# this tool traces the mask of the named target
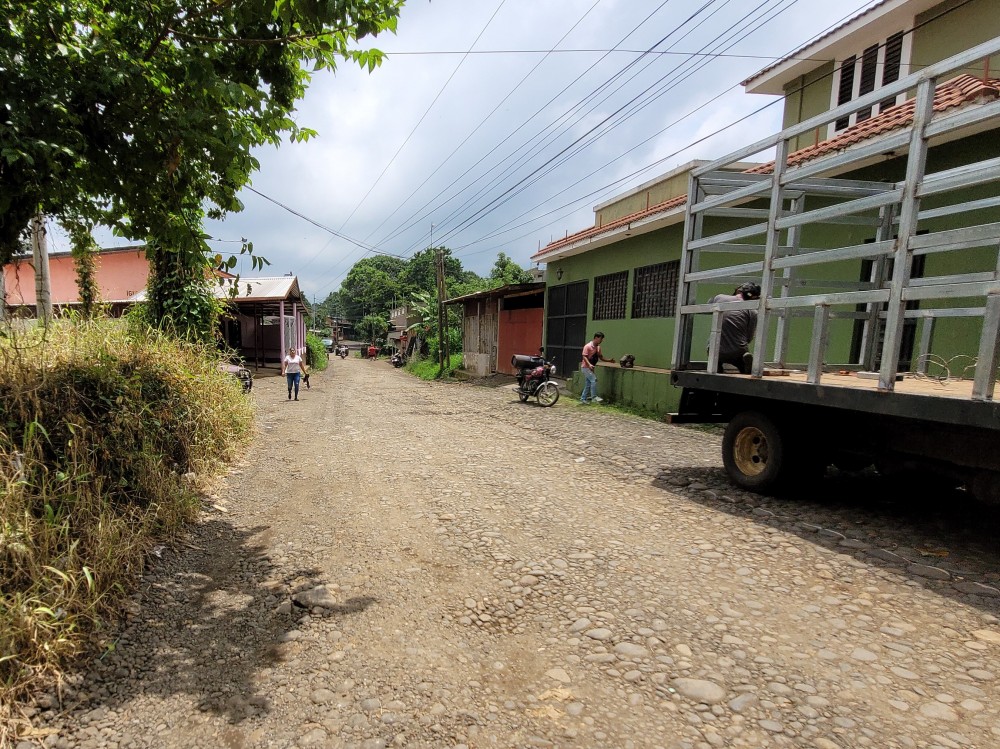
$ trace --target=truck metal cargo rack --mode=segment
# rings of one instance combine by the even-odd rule
[[[1000,51],[999,37],[691,171],[672,362],[672,381],[677,386],[754,394],[796,402],[833,404],[900,416],[921,416],[1000,430],[1000,407],[993,401],[1000,354],[1000,223],[976,223],[978,211],[1000,207],[1000,158],[989,158],[933,173],[926,171],[929,145],[1000,127],[1000,101],[994,100],[934,114],[935,92],[950,72],[967,71]],[[912,94],[912,125],[859,143],[831,156],[789,165],[792,141],[903,92]],[[980,329],[972,380],[915,387],[910,381],[927,375],[935,324],[945,318],[967,318]],[[716,374],[723,313],[743,308],[758,311],[751,375]],[[918,278],[913,273],[914,258],[940,253],[960,253],[979,248],[997,249],[993,269]],[[830,322],[839,319],[855,320],[862,332],[854,359],[829,364]],[[844,246],[807,247],[802,238],[818,237],[817,227],[869,226],[872,241]],[[883,182],[822,176],[850,173],[905,151],[905,179]],[[871,272],[866,280],[808,278],[810,270],[843,261],[865,261]],[[808,361],[789,363],[789,328],[795,318],[813,319]],[[706,290],[735,287],[748,279],[760,283],[762,296],[756,301],[709,304]],[[915,367],[899,382],[901,345],[908,319],[923,326],[913,340]],[[774,148],[775,160],[768,173],[733,173],[727,167]],[[706,362],[695,360],[695,321],[698,316],[711,316]],[[959,228],[925,231],[922,222],[952,215]],[[935,207],[922,209],[921,201],[933,195]],[[977,187],[974,199],[954,192]],[[877,372],[877,378],[863,382],[860,373]]]

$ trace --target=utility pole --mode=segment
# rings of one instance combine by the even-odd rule
[[[51,322],[53,314],[52,309],[50,275],[44,218],[40,212],[31,219],[31,238],[35,279],[36,303],[36,314],[43,327],[48,327]]]
[[[446,332],[445,325],[446,317],[444,311],[445,285],[444,270],[444,261],[443,252],[439,247],[435,254],[436,274],[438,297],[438,339],[439,377],[443,374],[445,367],[445,350]]]

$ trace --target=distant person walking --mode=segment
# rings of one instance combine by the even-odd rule
[[[305,363],[300,355],[296,353],[295,348],[289,348],[287,354],[282,361],[282,374],[286,376],[288,391],[288,399],[292,400],[294,391],[294,400],[298,400],[300,381],[303,374],[307,371]]]
[[[753,357],[749,350],[749,346],[755,335],[758,315],[755,309],[741,309],[723,313],[718,367],[717,372],[722,373],[724,364],[729,364],[735,367],[743,374],[751,374]],[[713,297],[709,303],[744,301],[760,299],[761,287],[754,282],[746,282],[735,289],[732,295],[719,294]]]
[[[378,351],[374,344],[370,344],[367,350],[369,360],[376,360]]]
[[[591,402],[600,403],[603,399],[598,396],[597,379],[595,369],[598,361],[614,363],[614,358],[604,358],[601,349],[601,345],[605,337],[602,332],[597,332],[591,341],[584,346],[582,351],[581,370],[584,377],[584,384],[580,400],[581,405],[585,405]]]

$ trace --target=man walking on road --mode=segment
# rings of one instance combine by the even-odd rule
[[[580,399],[580,403],[584,405],[590,402],[600,403],[603,399],[598,396],[597,380],[595,368],[598,361],[614,363],[614,358],[604,358],[601,349],[601,345],[605,336],[602,332],[596,332],[592,341],[585,345],[582,352],[581,368],[584,378],[584,384]]]

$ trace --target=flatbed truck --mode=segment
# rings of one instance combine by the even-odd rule
[[[731,481],[743,488],[768,494],[793,481],[816,476],[830,464],[851,470],[871,465],[886,475],[941,478],[987,501],[1000,500],[1000,403],[993,399],[1000,356],[1000,97],[986,98],[938,112],[934,97],[959,72],[980,67],[1000,50],[1000,37],[691,171],[671,368],[672,383],[683,391],[672,423],[726,422],[721,455]],[[909,125],[856,143],[819,159],[790,159],[792,143],[867,105],[906,91]],[[757,311],[751,373],[718,372],[723,315],[739,308]],[[760,300],[713,303],[712,298],[750,280],[761,285]],[[775,156],[772,164],[737,173],[732,165],[766,152]]]

